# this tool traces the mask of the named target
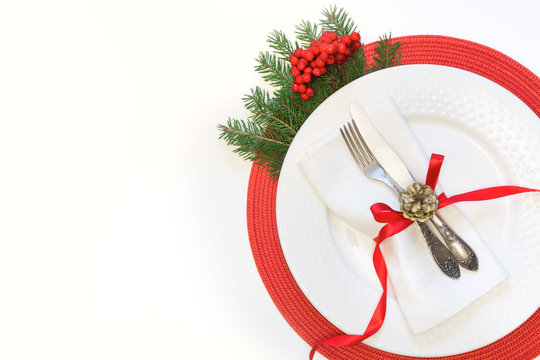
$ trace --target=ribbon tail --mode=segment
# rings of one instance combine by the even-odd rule
[[[387,293],[387,271],[386,264],[379,246],[377,242],[373,256],[373,262],[375,269],[383,290],[380,299],[372,316],[363,334],[357,335],[350,335],[344,334],[331,337],[317,343],[311,350],[309,355],[309,359],[312,360],[318,348],[322,345],[327,345],[337,347],[345,347],[355,345],[361,342],[376,333],[381,328],[385,318],[386,313]]]
[[[376,333],[383,325],[386,313],[387,297],[387,268],[380,246],[383,240],[401,231],[411,225],[412,221],[401,217],[399,220],[389,223],[382,227],[377,237],[373,239],[376,243],[373,255],[373,262],[374,268],[382,288],[382,294],[374,312],[363,334],[357,335],[350,335],[344,334],[331,337],[318,342],[310,351],[309,359],[312,360],[317,349],[322,345],[328,345],[338,347],[345,347],[357,344],[361,342]]]
[[[440,209],[458,202],[475,201],[481,201],[490,200],[507,196],[530,192],[540,192],[540,190],[516,186],[497,186],[473,191],[453,196],[440,200],[439,207]]]

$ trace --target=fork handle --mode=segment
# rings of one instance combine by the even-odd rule
[[[479,264],[478,259],[475,253],[469,245],[448,225],[440,215],[436,214],[430,219],[442,237],[449,249],[455,257],[459,264],[465,269],[477,272]]]
[[[415,223],[421,232],[435,262],[444,274],[453,279],[457,279],[461,276],[460,272],[459,265],[454,257],[447,247],[445,246],[426,224],[415,220]]]

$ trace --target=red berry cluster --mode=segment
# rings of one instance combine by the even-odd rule
[[[353,32],[349,35],[338,37],[335,32],[325,32],[316,40],[312,41],[309,49],[297,49],[289,56],[289,60],[292,66],[291,73],[294,79],[294,83],[291,88],[294,92],[298,92],[303,100],[307,100],[314,95],[314,89],[308,86],[313,76],[319,76],[324,75],[327,71],[326,65],[341,64],[345,62],[351,53],[361,47],[360,36],[357,32]]]

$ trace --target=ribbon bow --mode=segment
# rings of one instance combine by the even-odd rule
[[[385,261],[379,246],[384,240],[404,230],[414,222],[403,217],[402,212],[394,210],[384,203],[375,203],[370,208],[375,221],[386,224],[380,230],[377,237],[374,238],[376,245],[373,256],[373,264],[380,283],[382,287],[383,292],[375,310],[363,334],[357,335],[350,335],[344,334],[331,337],[318,342],[313,347],[309,355],[309,359],[312,360],[318,347],[322,345],[327,345],[337,347],[345,347],[354,345],[359,343],[376,333],[381,327],[384,321],[386,312],[387,288],[387,270]],[[515,186],[497,186],[473,191],[449,197],[443,193],[438,196],[439,203],[438,210],[458,202],[473,201],[483,201],[529,192],[540,192],[539,190]],[[434,190],[437,184],[444,157],[443,155],[435,154],[431,155],[425,184]]]

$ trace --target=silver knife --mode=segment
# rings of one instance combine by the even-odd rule
[[[351,115],[355,122],[367,145],[375,155],[380,165],[386,172],[400,187],[405,188],[411,184],[416,182],[405,165],[399,157],[382,137],[369,119],[361,106],[355,102],[350,105]],[[478,270],[478,260],[476,255],[469,245],[457,234],[452,229],[439,214],[436,213],[430,220],[442,237],[453,255],[460,265],[466,269],[474,271]]]

